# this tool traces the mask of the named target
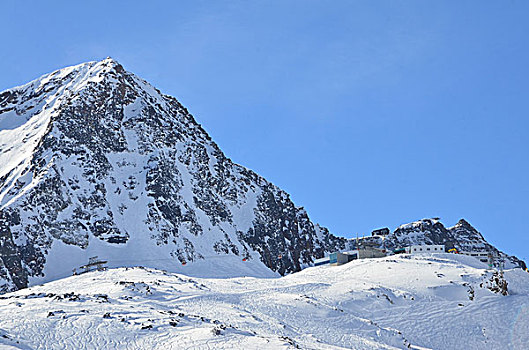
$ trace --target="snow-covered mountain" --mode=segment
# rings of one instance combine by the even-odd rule
[[[194,278],[153,269],[125,268],[86,273],[0,296],[0,346],[16,349],[326,349],[501,349],[524,350],[529,343],[529,274],[519,269],[505,270],[503,274],[485,269],[486,265],[471,257],[452,254],[436,254],[429,256],[397,255],[379,259],[356,260],[338,267],[326,266],[313,267],[279,278],[250,278],[214,279]]]
[[[326,252],[353,248],[355,242],[334,236],[326,229],[312,222],[303,208],[294,205],[287,193],[252,171],[228,159],[193,117],[175,98],[165,95],[142,79],[127,71],[116,61],[109,58],[99,62],[91,62],[55,71],[29,83],[0,93],[0,293],[72,275],[73,269],[87,263],[89,257],[96,256],[108,261],[110,267],[147,266],[199,277],[229,277],[242,276],[273,277],[301,270]],[[412,244],[443,244],[463,250],[497,250],[485,241],[481,234],[464,220],[448,230],[438,220],[426,219],[400,227],[383,242],[378,236],[369,240],[392,249]],[[512,264],[525,267],[524,263],[514,257],[508,257]]]
[[[72,269],[87,262],[88,257],[96,255],[109,261],[109,266],[145,265],[201,276],[272,276],[297,271],[324,253],[344,246],[345,240],[329,234],[328,230],[312,223],[303,208],[295,206],[288,194],[249,169],[234,163],[227,158],[195,119],[175,98],[165,95],[142,79],[126,71],[114,60],[108,58],[99,62],[91,62],[59,70],[24,85],[0,93],[0,292],[20,289],[29,285],[71,275]]]
[[[413,245],[444,245],[447,251],[452,248],[456,248],[460,252],[492,252],[495,256],[504,258],[507,267],[519,267],[526,270],[526,263],[514,256],[511,256],[501,251],[486,241],[482,234],[464,219],[459,220],[455,226],[446,228],[438,218],[420,220],[400,226],[387,236],[372,236],[363,238],[361,241],[368,244],[391,250]],[[356,248],[356,239],[351,242],[351,248]]]

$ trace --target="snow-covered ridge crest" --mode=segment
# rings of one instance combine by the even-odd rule
[[[71,274],[72,269],[86,263],[88,256],[98,255],[108,260],[111,266],[145,265],[207,277],[248,275],[269,276],[297,271],[327,251],[343,248],[346,240],[333,237],[325,228],[315,227],[304,210],[294,205],[286,193],[260,176],[227,158],[191,114],[174,98],[163,94],[144,80],[127,71],[116,61],[108,59],[65,68],[43,76],[29,83],[0,93],[0,268],[0,291],[12,290]]]

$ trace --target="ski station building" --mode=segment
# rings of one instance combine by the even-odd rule
[[[328,255],[327,257],[319,258],[320,259],[315,259],[314,263],[314,267],[315,266],[325,265],[330,263],[330,258]]]
[[[314,266],[326,265],[337,266],[342,265],[358,258],[358,251],[351,251],[347,252],[334,252],[330,254],[326,257],[321,258],[314,261]]]
[[[491,263],[492,259],[492,255],[490,252],[486,251],[460,251],[459,254],[461,254],[474,257],[482,262],[487,263]]]
[[[328,264],[332,266],[337,266],[345,264],[353,260],[359,259],[372,258],[378,258],[387,256],[386,251],[382,249],[371,247],[362,247],[361,249],[342,252],[335,252],[331,253],[328,257],[321,258],[314,261],[314,266],[316,266]]]
[[[379,258],[384,257],[388,255],[386,251],[386,250],[374,247],[366,246],[365,247],[361,247],[358,251],[358,257],[359,259],[372,258]]]
[[[422,254],[445,253],[445,245],[414,245],[401,248],[389,252],[383,249],[372,246],[366,244],[361,246],[360,249],[342,252],[334,252],[325,257],[314,260],[314,266],[326,265],[337,266],[345,264],[353,260],[371,258],[379,258],[394,254],[404,253],[413,255]]]
[[[347,252],[335,252],[330,254],[329,257],[329,264],[333,266],[338,266],[349,262],[353,260],[358,259],[358,251],[349,251]]]
[[[405,253],[410,254],[423,254],[440,253],[444,253],[445,251],[445,246],[443,245],[413,245],[405,248]]]

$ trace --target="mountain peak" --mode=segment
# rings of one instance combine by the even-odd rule
[[[125,71],[122,65],[116,60],[108,56],[108,57],[98,62],[100,64],[106,67],[109,67],[112,71],[112,69],[118,72],[123,72]]]
[[[117,61],[110,56],[108,56],[104,59],[100,61],[102,62],[114,64],[120,64]]]
[[[456,226],[462,226],[469,227],[473,228],[473,226],[467,221],[463,218],[462,218],[457,222]]]
[[[327,230],[312,223],[305,211],[294,204],[287,193],[252,171],[230,161],[187,110],[174,98],[164,95],[144,80],[124,70],[118,62],[110,57],[54,71],[25,85],[0,93],[0,272],[0,293],[71,274],[72,269],[84,265],[88,254],[107,259],[110,267],[144,265],[197,276],[223,277],[230,276],[272,276],[297,271],[328,252],[345,248],[345,239],[333,236]]]

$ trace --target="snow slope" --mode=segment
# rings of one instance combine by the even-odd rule
[[[529,275],[520,269],[506,270],[503,279],[474,258],[449,254],[439,254],[431,256],[398,255],[380,259],[358,260],[338,267],[324,266],[310,268],[281,278],[246,278],[216,279],[194,278],[158,270],[143,268],[120,268],[74,276],[0,296],[0,344],[22,349],[81,349],[112,348],[145,349],[219,348],[260,349],[298,348],[309,349],[407,349],[526,349],[529,342]],[[508,295],[502,295],[500,286],[504,280],[508,282]]]

